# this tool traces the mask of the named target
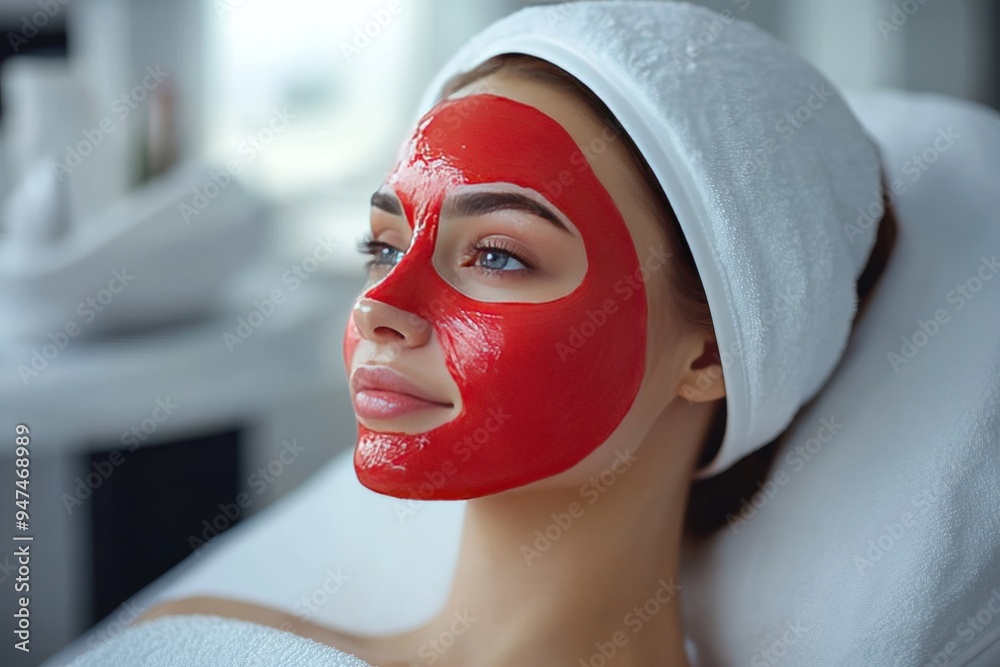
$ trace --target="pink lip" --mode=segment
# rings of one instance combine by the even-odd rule
[[[356,369],[351,379],[351,386],[355,411],[361,418],[376,419],[388,419],[424,409],[440,407],[452,407],[451,403],[441,401],[390,368],[383,366],[362,366]]]

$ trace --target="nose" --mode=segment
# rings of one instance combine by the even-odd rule
[[[353,311],[353,319],[361,335],[372,342],[416,348],[427,344],[431,337],[432,331],[430,323],[420,316],[371,298],[363,297],[356,302]]]

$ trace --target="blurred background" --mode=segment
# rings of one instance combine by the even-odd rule
[[[367,228],[369,194],[378,187],[415,115],[418,96],[438,65],[479,28],[527,3],[514,0],[361,0],[339,3],[298,0],[0,0],[0,483],[5,484],[4,535],[31,535],[30,593],[19,588],[15,541],[0,549],[0,608],[10,638],[18,597],[30,594],[31,654],[0,646],[0,664],[36,665],[114,611],[124,626],[142,612],[118,606],[216,535],[262,510],[354,443],[355,429],[340,349],[347,312],[363,282],[362,259],[353,246]],[[997,107],[1000,18],[991,0],[713,0],[703,5],[758,24],[797,50],[843,89],[889,87],[949,94]],[[15,457],[15,424],[30,428],[30,457]],[[15,506],[15,482],[27,476],[28,504]],[[14,512],[27,507],[28,525],[17,526]]]

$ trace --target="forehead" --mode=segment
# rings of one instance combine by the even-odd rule
[[[614,202],[636,242],[637,249],[662,244],[665,238],[659,224],[661,208],[656,196],[645,183],[645,177],[634,161],[620,131],[597,113],[575,93],[558,86],[521,75],[499,72],[473,82],[454,92],[448,99],[484,93],[505,97],[535,108],[559,126],[575,144],[565,173],[558,174],[565,180],[572,180],[584,164],[588,165]]]
[[[573,140],[581,151],[589,153],[588,158],[598,157],[599,151],[586,151],[595,138],[602,135],[616,136],[613,129],[589,106],[575,94],[562,87],[525,76],[504,72],[498,72],[473,82],[454,92],[448,99],[457,99],[465,96],[486,93],[507,98],[535,108],[558,124]]]
[[[401,149],[386,184],[397,194],[411,227],[429,230],[432,239],[444,200],[457,189],[470,185],[501,184],[518,186],[538,194],[573,222],[582,233],[616,235],[612,227],[625,231],[625,224],[614,200],[590,166],[573,137],[554,119],[536,107],[508,97],[485,92],[442,100],[422,118]]]
[[[423,117],[401,149],[388,182],[401,194],[429,199],[441,197],[449,187],[457,185],[508,182],[528,188],[543,190],[550,200],[565,199],[564,194],[578,190],[583,184],[591,189],[604,190],[599,180],[594,177],[573,137],[554,119],[536,107],[505,96],[483,92],[443,99]],[[581,185],[574,185],[575,178],[572,171],[580,172]]]

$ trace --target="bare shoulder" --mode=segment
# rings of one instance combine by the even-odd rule
[[[371,642],[371,638],[338,631],[306,621],[292,614],[268,607],[247,602],[209,596],[195,596],[168,601],[151,607],[136,619],[135,623],[140,623],[157,617],[175,615],[206,614],[239,619],[273,627],[305,637],[366,659],[371,662],[373,658],[383,659],[387,657],[376,643]]]
[[[282,622],[301,621],[293,616],[277,610],[254,604],[235,600],[206,596],[195,596],[172,600],[155,605],[138,617],[137,623],[161,616],[176,615],[205,614],[240,619],[280,628]]]

